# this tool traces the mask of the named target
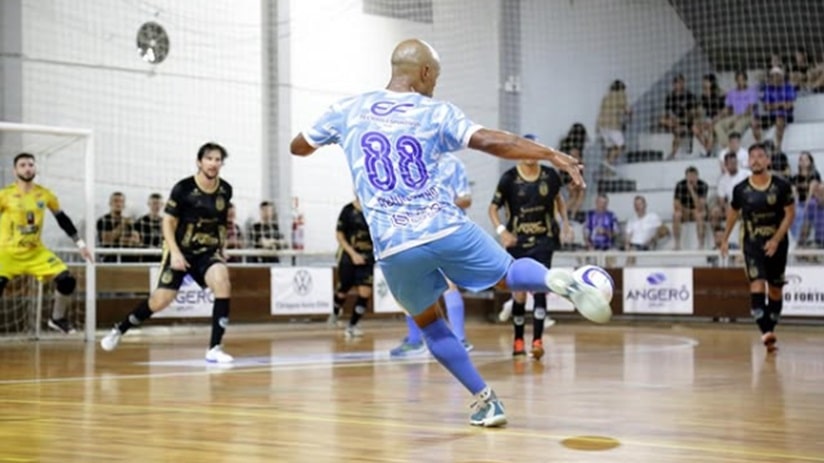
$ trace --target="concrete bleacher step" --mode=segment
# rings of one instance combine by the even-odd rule
[[[699,158],[657,162],[631,163],[616,166],[615,170],[621,178],[635,180],[637,190],[651,190],[666,189],[671,192],[677,182],[684,179],[686,169],[690,166],[695,166],[699,171],[699,177],[706,182],[711,188],[715,186],[720,176],[720,167],[717,158],[711,158],[699,157]]]
[[[819,151],[824,150],[824,120],[817,122],[796,122],[787,126],[782,144],[783,151],[788,152],[792,152],[805,150],[814,151]]]
[[[631,179],[617,178],[614,179],[610,178],[600,179],[597,182],[597,192],[602,193],[631,192],[636,191],[637,188],[636,181]]]
[[[816,94],[803,96],[797,99],[794,108],[795,121],[799,123],[808,122],[824,122],[824,94]]]

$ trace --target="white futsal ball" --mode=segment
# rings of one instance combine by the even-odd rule
[[[597,266],[591,265],[587,265],[576,269],[573,273],[573,280],[580,285],[587,285],[596,288],[601,294],[604,300],[605,304],[593,304],[590,308],[589,304],[576,308],[588,319],[597,323],[605,323],[610,320],[612,313],[610,305],[613,296],[614,286],[614,282],[609,274],[603,269]]]

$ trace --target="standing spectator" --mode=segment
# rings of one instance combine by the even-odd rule
[[[250,231],[250,242],[257,249],[261,249],[278,250],[283,249],[283,236],[280,232],[273,204],[267,200],[260,203],[260,221],[253,224]],[[257,256],[256,261],[262,263],[279,263],[279,256]]]
[[[567,190],[567,207],[568,219],[581,222],[585,219],[577,217],[581,214],[581,208],[585,198],[585,189],[579,185],[575,185],[567,172],[560,172],[562,184]],[[574,147],[568,151],[568,154],[578,160],[579,162],[583,163],[581,150],[576,147]]]
[[[802,90],[807,88],[808,78],[808,73],[810,69],[810,63],[806,49],[802,47],[798,47],[794,53],[793,60],[789,67],[789,74],[790,82],[796,90]]]
[[[637,251],[647,251],[655,248],[657,240],[664,237],[668,234],[668,230],[663,224],[660,218],[656,213],[647,211],[647,204],[644,196],[639,195],[634,198],[634,208],[636,216],[629,219],[626,224],[625,241],[625,246],[626,250]],[[635,257],[627,257],[627,265],[634,265],[635,261]]]
[[[161,194],[157,193],[152,193],[148,199],[148,203],[149,213],[139,218],[135,227],[140,236],[142,246],[146,248],[161,248],[163,243],[162,228],[162,218],[160,213],[163,207],[163,198]],[[141,260],[144,262],[158,262],[162,259],[160,255],[144,255]]]
[[[719,153],[719,162],[721,173],[723,174],[727,172],[726,165],[727,161],[726,160],[727,155],[731,153],[735,155],[737,160],[738,169],[748,169],[749,165],[749,156],[747,150],[741,146],[740,142],[741,140],[741,135],[735,131],[729,134],[729,141],[726,148]]]
[[[673,137],[672,151],[668,159],[673,159],[677,153],[682,138],[687,135],[689,129],[693,124],[698,106],[698,101],[694,95],[686,89],[686,83],[683,75],[679,74],[673,78],[673,89],[667,96],[665,102],[665,113],[660,120],[660,125],[672,133]]]
[[[778,150],[781,150],[784,132],[787,124],[794,122],[793,113],[794,103],[796,99],[796,91],[794,87],[785,80],[785,74],[782,68],[775,67],[770,70],[768,83],[764,88],[762,100],[766,114],[762,117],[761,124],[757,124],[758,130],[762,130],[771,126],[775,125],[776,130],[775,135],[775,142]]]
[[[681,249],[681,227],[684,222],[695,221],[700,249],[703,249],[705,240],[705,222],[708,187],[707,183],[700,179],[698,169],[691,165],[685,172],[685,178],[676,184],[674,194],[673,232],[676,251]]]
[[[588,140],[588,134],[584,125],[576,121],[570,128],[566,136],[561,140],[560,147],[563,152],[567,152],[574,148],[578,148],[582,153]]]
[[[606,194],[598,194],[595,201],[595,209],[588,211],[584,229],[585,241],[588,250],[594,250],[605,251],[615,248],[615,240],[619,230],[618,220],[613,212],[608,210],[609,199]]]
[[[821,177],[815,165],[814,159],[809,151],[804,151],[800,153],[798,160],[798,169],[797,174],[791,176],[790,181],[795,191],[796,203],[796,215],[791,230],[793,236],[798,239],[803,223],[807,200],[812,196],[812,193],[821,182]]]
[[[723,111],[725,107],[725,99],[720,88],[719,88],[715,74],[710,73],[703,76],[702,85],[702,92],[700,96],[700,112],[703,117],[698,117],[692,126],[693,135],[700,141],[707,156],[711,155],[714,149],[715,145],[714,133],[713,129],[723,115]]]
[[[808,201],[806,203],[804,213],[803,223],[799,240],[803,246],[821,249],[824,248],[824,184],[818,183],[813,189]],[[812,236],[809,235],[812,231]]]
[[[606,156],[606,162],[613,166],[623,151],[625,146],[624,130],[625,120],[631,113],[631,109],[628,103],[625,84],[620,80],[615,80],[611,85],[607,94],[602,98],[597,121],[597,130],[607,151]]]
[[[236,206],[231,202],[228,206],[227,215],[227,226],[226,249],[241,249],[245,248],[245,242],[243,233],[241,227],[237,224],[236,217]],[[241,262],[243,259],[237,256],[232,256],[227,259],[228,262]]]
[[[739,160],[735,152],[727,152],[724,159],[725,165],[721,176],[718,181],[716,196],[710,207],[710,225],[713,231],[714,242],[717,248],[721,248],[719,240],[723,238],[724,230],[724,221],[726,216],[726,212],[731,200],[734,187],[739,183],[747,179],[751,173],[749,168],[739,168]],[[733,233],[733,236],[737,237],[738,233]]]
[[[125,208],[125,195],[118,191],[111,194],[109,202],[110,212],[100,217],[96,223],[98,244],[103,248],[122,248],[139,247],[141,244],[140,236],[134,226],[134,221],[129,217],[122,215]],[[133,262],[138,261],[137,256],[123,256],[112,254],[103,256],[102,262],[115,262],[119,261],[128,262]]]
[[[758,93],[756,89],[748,87],[748,77],[746,72],[742,71],[737,71],[735,79],[737,88],[727,91],[724,103],[725,107],[720,116],[714,128],[716,139],[720,146],[725,147],[728,145],[728,138],[734,133],[740,134],[750,125],[756,113],[758,102]],[[748,156],[745,151],[745,161],[748,162]]]

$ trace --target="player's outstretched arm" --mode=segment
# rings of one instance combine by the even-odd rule
[[[549,147],[501,130],[483,128],[476,131],[471,137],[469,143],[469,148],[479,150],[501,158],[513,160],[541,160],[548,161],[559,169],[568,173],[571,177],[574,185],[586,186],[581,173],[583,166],[573,157]]]
[[[54,209],[52,212],[60,228],[72,239],[79,249],[81,256],[89,262],[93,262],[94,258],[87,245],[79,236],[78,232],[71,218],[63,211],[59,209]]]

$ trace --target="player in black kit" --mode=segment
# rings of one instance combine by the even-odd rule
[[[232,357],[223,351],[221,341],[228,322],[231,285],[223,251],[226,244],[227,224],[227,213],[232,197],[232,186],[218,176],[227,154],[223,147],[214,143],[207,143],[200,148],[197,154],[197,173],[180,181],[174,186],[165,207],[162,228],[164,240],[164,250],[157,287],[146,300],[141,303],[101,341],[102,349],[109,351],[115,349],[122,335],[133,326],[141,324],[155,312],[165,309],[174,299],[186,275],[190,275],[200,286],[210,288],[214,295],[211,341],[205,357],[208,362],[229,363],[233,361]]]
[[[770,174],[770,159],[763,144],[754,144],[749,149],[749,161],[752,175],[734,187],[730,207],[727,214],[725,234],[721,246],[721,253],[725,258],[728,253],[728,240],[739,214],[742,220],[742,247],[745,260],[745,269],[750,282],[751,312],[762,334],[762,340],[769,354],[777,350],[774,331],[782,311],[782,289],[784,284],[789,244],[787,234],[795,215],[793,194],[791,184],[781,176]]]
[[[341,313],[349,290],[353,287],[357,287],[357,300],[345,332],[347,338],[359,337],[363,335],[362,331],[356,325],[366,310],[367,303],[372,294],[374,260],[373,251],[373,246],[369,230],[359,201],[356,196],[354,201],[345,205],[341,211],[337,222],[336,233],[336,238],[339,244],[338,257],[338,282],[334,297],[334,312],[330,315],[329,323],[335,325]]]
[[[514,258],[530,257],[550,268],[554,250],[560,245],[559,228],[555,219],[556,204],[565,209],[565,204],[559,194],[561,179],[557,171],[549,167],[540,165],[535,161],[521,161],[517,166],[505,172],[501,178],[489,209],[489,217],[503,245]],[[514,302],[512,308],[514,331],[513,355],[517,357],[526,355],[524,338],[526,292],[513,292]],[[546,314],[546,293],[534,293],[532,356],[537,360],[544,355],[542,336]],[[506,209],[507,217],[506,226],[499,221],[499,210],[502,206]],[[561,210],[565,230],[569,228],[565,210]]]

